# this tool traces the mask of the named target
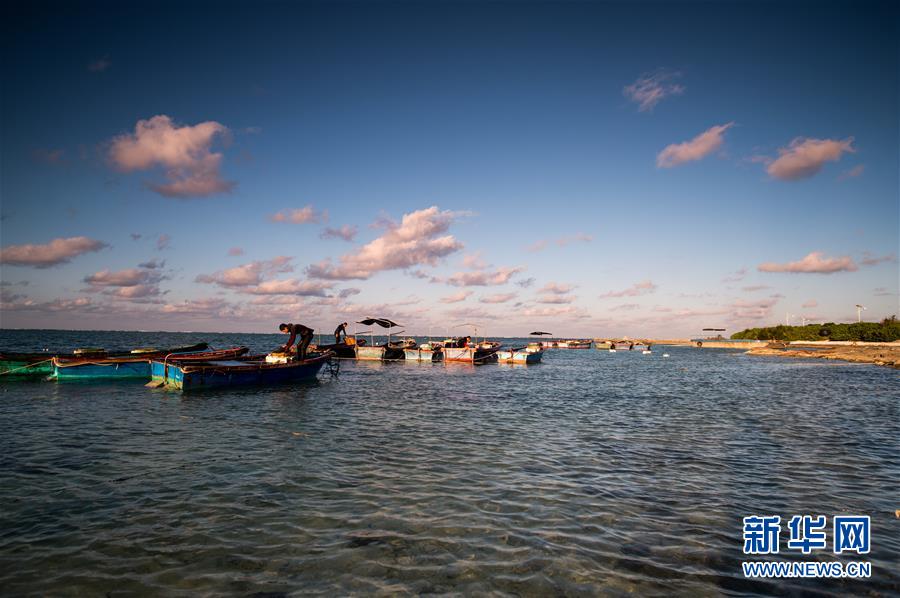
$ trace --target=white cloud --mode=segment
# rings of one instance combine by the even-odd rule
[[[109,158],[113,165],[125,172],[163,167],[166,171],[167,184],[152,183],[149,188],[164,196],[178,198],[201,197],[231,191],[236,183],[222,180],[220,170],[223,154],[210,151],[215,138],[228,137],[228,128],[214,120],[193,125],[177,126],[169,116],[159,115],[146,120],[138,121],[133,134],[125,134],[114,137],[110,145]]]
[[[451,235],[445,234],[459,214],[451,211],[441,211],[436,205],[426,209],[418,210],[404,215],[400,223],[386,222],[382,224],[388,229],[384,234],[352,253],[344,254],[336,266],[329,260],[308,266],[307,271],[309,277],[338,280],[367,279],[379,271],[405,269],[424,264],[435,266],[440,259],[463,248],[463,244]]]

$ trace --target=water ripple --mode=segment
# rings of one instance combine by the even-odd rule
[[[893,515],[900,492],[900,377],[892,370],[864,366],[754,358],[728,352],[670,349],[671,358],[587,351],[551,352],[538,367],[344,363],[339,379],[287,388],[238,390],[185,397],[136,385],[0,383],[0,586],[11,595],[156,594],[194,596],[226,593],[258,596],[359,594],[490,593],[501,595],[830,595],[900,593],[900,522]],[[871,514],[873,579],[771,582],[749,581],[741,576],[740,517],[753,514]],[[263,349],[271,339],[230,335],[215,344],[255,343]]]

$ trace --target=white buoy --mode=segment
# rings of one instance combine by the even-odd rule
[[[665,358],[667,358],[670,356],[668,355],[670,354],[667,353],[663,354],[664,359]]]

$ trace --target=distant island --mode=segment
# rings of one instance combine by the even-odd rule
[[[811,324],[803,326],[792,326],[780,325],[772,327],[754,328],[749,328],[731,335],[730,339],[741,340],[817,341],[853,341],[876,342],[891,342],[900,340],[900,322],[895,315],[878,322],[837,323]]]

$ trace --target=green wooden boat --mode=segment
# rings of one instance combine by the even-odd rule
[[[70,358],[74,356],[83,357],[94,356],[107,358],[131,356],[139,353],[147,359],[171,353],[179,353],[206,350],[208,343],[199,343],[194,345],[150,352],[142,348],[129,351],[107,352],[101,349],[77,349],[71,353],[62,353],[40,352],[28,353],[0,351],[0,380],[8,378],[39,377],[47,377],[53,374],[54,368],[52,361],[55,357]]]

